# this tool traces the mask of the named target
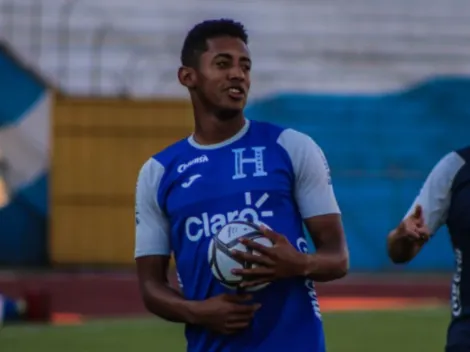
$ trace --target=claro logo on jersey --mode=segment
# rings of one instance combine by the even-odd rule
[[[306,279],[304,282],[305,288],[307,289],[307,293],[311,301],[312,308],[317,318],[321,320],[322,319],[319,305],[314,283],[312,279]],[[308,253],[308,245],[307,241],[303,238],[299,238],[296,243],[298,250],[303,253]]]
[[[224,225],[231,221],[238,220],[258,222],[265,218],[271,217],[275,214],[270,210],[264,209],[264,205],[269,198],[269,194],[265,193],[257,199],[253,200],[251,192],[245,192],[245,207],[241,209],[230,211],[226,213],[210,214],[205,212],[198,216],[188,217],[185,222],[185,232],[188,239],[194,242],[199,241],[203,236],[210,237],[217,233]]]
[[[196,158],[189,161],[189,162],[182,164],[180,164],[177,168],[178,173],[182,173],[188,169],[190,167],[196,164],[205,163],[209,161],[209,159],[206,154],[201,156]]]

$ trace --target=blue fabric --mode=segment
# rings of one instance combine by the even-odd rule
[[[0,47],[0,80],[0,128],[7,125],[17,123],[25,114],[28,109],[35,104],[35,103],[44,92],[46,88],[38,80],[25,70],[4,50]]]
[[[17,194],[6,207],[0,209],[0,222],[1,226],[0,237],[0,265],[27,266],[35,266],[47,263],[47,218],[37,212],[31,205],[28,200]]]
[[[17,320],[20,318],[20,312],[19,312],[17,303],[15,300],[5,297],[3,297],[3,319],[5,322]]]
[[[9,265],[41,265],[47,262],[46,248],[47,244],[46,236],[48,209],[48,184],[47,170],[38,170],[43,173],[36,179],[26,182],[13,191],[11,202],[7,207],[0,209],[0,264]],[[39,99],[44,97],[47,87],[19,64],[17,60],[13,57],[0,44],[0,129],[11,127],[28,118],[29,114],[35,107]],[[18,161],[13,158],[9,159],[5,153],[10,165],[15,165]],[[44,117],[47,124],[48,117]]]

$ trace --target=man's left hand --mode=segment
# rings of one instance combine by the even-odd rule
[[[239,285],[243,288],[250,287],[274,281],[275,280],[294,277],[303,275],[307,257],[304,253],[297,251],[284,235],[275,232],[265,227],[261,227],[264,236],[273,242],[273,247],[267,247],[252,240],[244,239],[240,239],[241,243],[253,251],[251,253],[233,250],[232,254],[235,259],[248,262],[255,266],[248,269],[233,269],[232,274],[242,276],[245,280]]]

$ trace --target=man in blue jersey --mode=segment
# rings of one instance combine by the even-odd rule
[[[388,254],[394,263],[406,263],[413,259],[430,237],[442,226],[446,224],[449,231],[456,258],[456,269],[452,285],[452,321],[448,330],[446,352],[470,351],[470,265],[470,194],[470,146],[457,151],[449,153],[438,162],[428,176],[419,194],[402,222],[388,235]]]
[[[178,72],[179,82],[188,89],[194,110],[195,130],[191,136],[172,145],[150,158],[139,171],[136,193],[136,243],[135,254],[140,287],[144,302],[149,311],[167,320],[186,324],[187,350],[193,352],[258,351],[325,352],[325,340],[313,281],[330,281],[343,277],[348,269],[348,253],[339,209],[334,194],[326,160],[320,148],[310,137],[297,131],[246,119],[243,113],[250,86],[250,74],[252,63],[247,45],[247,34],[240,23],[222,19],[200,23],[187,34],[181,54],[182,65]],[[262,259],[249,257],[245,259],[261,261],[267,270],[263,272],[238,272],[248,279],[272,282],[269,286],[250,295],[235,293],[223,287],[212,275],[207,258],[207,251],[211,237],[228,222],[237,219],[263,222],[277,232],[265,232],[276,242],[272,249],[262,248]],[[169,287],[167,276],[171,253],[175,258],[182,293]],[[316,246],[316,253],[309,255],[302,225],[305,224]]]

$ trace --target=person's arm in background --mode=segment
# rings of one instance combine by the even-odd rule
[[[387,240],[387,245],[388,255],[394,263],[407,263],[413,259],[432,235],[446,222],[447,215],[450,204],[452,183],[456,175],[465,162],[457,153],[451,152],[441,159],[434,167],[426,179],[419,193],[405,217],[396,228],[389,233]]]

